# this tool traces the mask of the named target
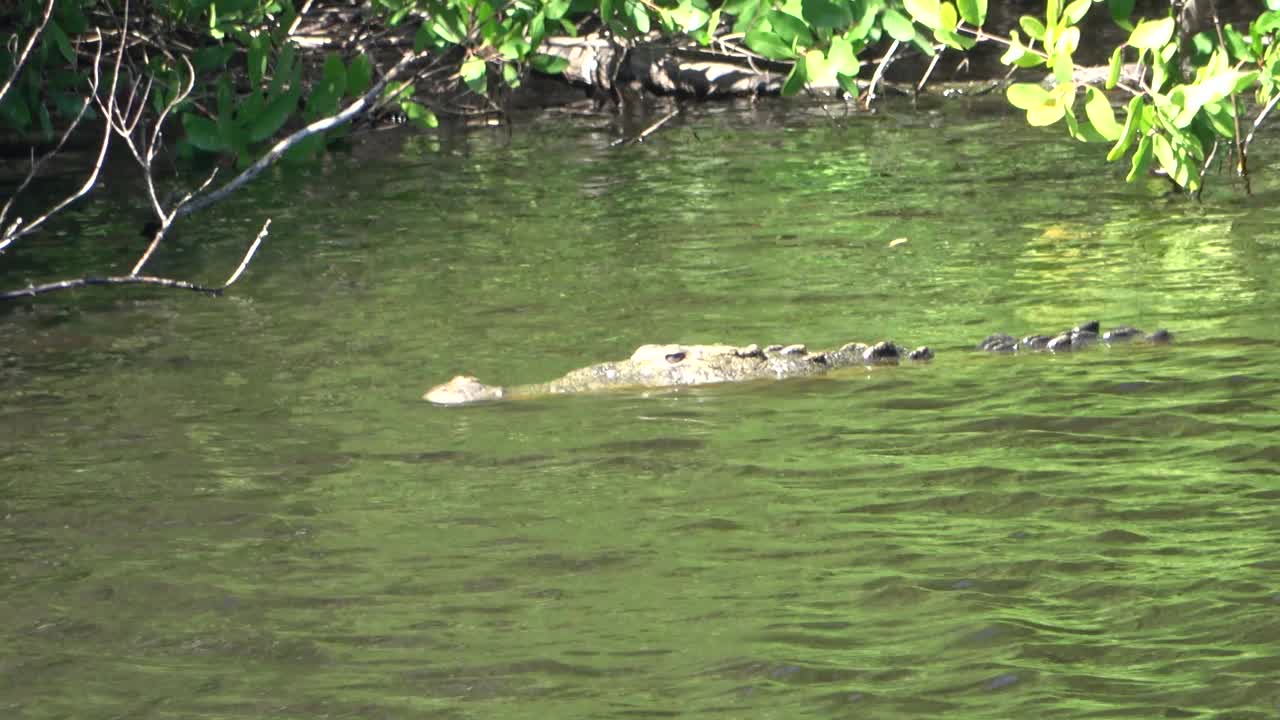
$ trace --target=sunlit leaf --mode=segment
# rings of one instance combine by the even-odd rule
[[[882,17],[882,21],[885,29],[892,38],[901,42],[909,42],[915,35],[915,29],[913,23],[906,17],[894,9],[886,9]]]
[[[1074,0],[1063,10],[1063,20],[1070,25],[1076,25],[1082,20],[1089,9],[1093,5],[1093,0]]]
[[[955,32],[959,18],[956,7],[950,0],[940,3],[939,15],[940,29]]]
[[[439,122],[435,114],[423,106],[415,102],[409,101],[400,102],[401,111],[404,112],[409,121],[423,128],[434,128],[438,126]]]
[[[1024,83],[1014,83],[1006,91],[1006,96],[1011,105],[1022,110],[1028,110],[1046,103],[1049,99],[1049,92],[1038,84]]]
[[[860,69],[860,64],[850,42],[843,38],[837,37],[832,39],[827,52],[827,60],[835,73],[850,77],[856,77]]]
[[[914,20],[932,29],[937,29],[942,26],[941,17],[941,5],[939,0],[904,0],[903,5]]]
[[[1023,57],[1026,53],[1026,48],[1022,45],[1019,34],[1017,30],[1010,30],[1010,42],[1006,51],[1000,59],[1001,63],[1007,65],[1013,64]]]
[[[1032,16],[1022,16],[1019,20],[1019,25],[1030,38],[1043,42],[1045,35],[1045,26],[1041,21]]]
[[[1173,17],[1168,17],[1156,20],[1145,20],[1139,23],[1132,32],[1127,42],[1128,45],[1142,49],[1154,50],[1165,46],[1171,39],[1175,25]]]
[[[1093,87],[1089,87],[1086,92],[1086,101],[1085,106],[1086,114],[1093,128],[1104,138],[1109,141],[1116,141],[1120,136],[1123,128],[1116,122],[1113,108],[1104,93]]]
[[[1123,63],[1123,50],[1124,46],[1122,45],[1116,47],[1112,54],[1109,67],[1109,72],[1105,87],[1109,90],[1115,88],[1118,82],[1122,71]]]
[[[1044,104],[1027,110],[1027,121],[1029,125],[1040,127],[1054,124],[1063,118],[1066,111],[1066,106],[1062,103],[1054,100],[1050,100]]]

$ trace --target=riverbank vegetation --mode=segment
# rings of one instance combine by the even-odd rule
[[[0,211],[0,253],[7,252],[94,189],[109,152],[128,153],[142,173],[154,220],[146,229],[147,242],[127,274],[36,284],[0,295],[12,298],[87,284],[158,284],[218,294],[238,278],[267,232],[265,224],[228,280],[216,287],[145,274],[147,264],[174,223],[239,189],[275,162],[308,162],[345,137],[354,123],[409,122],[423,127],[472,118],[504,123],[515,101],[528,101],[534,78],[557,78],[593,93],[602,108],[634,102],[634,90],[680,96],[820,93],[865,111],[885,92],[893,65],[917,69],[903,86],[918,93],[968,67],[975,54],[997,50],[1003,92],[1032,126],[1061,125],[1072,139],[1104,147],[1109,160],[1128,163],[1130,180],[1157,169],[1186,192],[1198,193],[1214,163],[1225,163],[1248,184],[1248,145],[1280,99],[1277,67],[1280,0],[1229,23],[1213,0],[1189,0],[1175,13],[1164,4],[1136,12],[1133,0],[1048,0],[1038,12],[1020,14],[1014,4],[990,6],[987,0],[553,0],[378,0],[367,2],[268,0],[22,0],[2,12],[9,32],[0,54],[0,115],[4,154],[25,164],[17,176],[0,179],[13,188]],[[81,181],[67,196],[42,208],[22,203],[23,193],[54,157],[74,146],[91,147]],[[155,159],[171,150],[180,160],[215,160],[218,168],[191,187],[162,188]],[[1105,25],[1117,40],[1102,48],[1087,40]],[[1108,59],[1099,69],[1081,59],[1092,53]]]

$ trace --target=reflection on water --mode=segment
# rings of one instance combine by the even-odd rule
[[[1277,234],[1258,201],[1222,194],[1198,205],[1160,197],[1160,186],[1126,186],[1090,150],[987,115],[892,113],[837,122],[764,108],[708,112],[636,146],[607,150],[608,136],[562,125],[410,143],[389,158],[338,157],[308,174],[291,171],[185,235],[164,259],[175,273],[222,276],[267,214],[275,232],[234,297],[92,292],[9,310],[0,319],[0,616],[0,711],[7,717],[564,717],[650,716],[1269,717],[1280,711],[1274,506],[1280,454]],[[883,338],[936,347],[932,365],[845,371],[817,379],[439,409],[417,400],[425,388],[463,371],[500,384],[544,380],[589,362],[624,357],[643,342],[805,342],[814,347]],[[1178,332],[1175,346],[1100,348],[1073,356],[986,357],[970,349],[986,333],[1052,331],[1092,318]],[[14,257],[6,287],[58,264],[34,249]]]

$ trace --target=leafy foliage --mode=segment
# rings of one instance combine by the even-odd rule
[[[1178,20],[1172,16],[1134,18],[1134,0],[1045,0],[1044,16],[1026,15],[1003,38],[984,29],[988,0],[374,0],[382,25],[412,39],[413,49],[449,61],[458,89],[483,98],[520,85],[530,70],[553,74],[565,70],[565,60],[539,53],[545,38],[601,29],[627,39],[653,33],[684,38],[704,46],[715,42],[792,66],[781,91],[789,95],[816,86],[858,95],[868,52],[896,42],[926,54],[969,51],[979,41],[996,41],[1007,47],[1001,61],[1016,68],[1044,68],[1057,80],[1054,88],[1019,82],[1007,88],[1007,98],[1035,126],[1065,125],[1070,136],[1083,142],[1110,142],[1109,160],[1129,159],[1131,179],[1154,165],[1187,190],[1198,190],[1206,161],[1225,139],[1243,156],[1240,122],[1245,94],[1268,111],[1279,95],[1280,9],[1266,9],[1242,31],[1227,23],[1220,34],[1199,33],[1188,47],[1180,47]],[[195,70],[197,92],[175,109],[184,131],[180,151],[228,154],[248,164],[283,130],[327,116],[372,87],[376,75],[374,58],[366,53],[302,57],[290,33],[298,14],[292,0],[157,0],[148,6],[158,36],[179,37],[192,48],[187,57],[172,51],[144,53],[145,70],[161,91],[152,94],[158,111],[186,80],[186,59]],[[56,117],[76,114],[82,105],[87,71],[76,39],[107,6],[99,0],[58,0],[53,17],[15,87],[0,103],[0,121],[13,128],[52,134]],[[1081,21],[1096,10],[1130,34],[1112,54],[1109,72],[1103,78],[1079,79],[1074,58],[1082,40]],[[414,101],[410,82],[387,87],[385,98],[413,122],[433,127],[436,115]],[[18,1],[19,33],[34,26],[43,6],[41,0]],[[291,151],[294,157],[310,157],[343,133],[336,129]],[[13,70],[15,42],[0,51],[0,72]],[[1132,96],[1119,118],[1108,94],[1118,90]],[[1147,69],[1137,80],[1121,72],[1127,63]]]

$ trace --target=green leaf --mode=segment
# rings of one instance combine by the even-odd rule
[[[1103,92],[1093,87],[1089,87],[1086,91],[1086,101],[1085,106],[1086,114],[1093,128],[1104,138],[1110,142],[1119,139],[1123,128],[1116,122],[1113,108]]]
[[[802,0],[803,18],[816,28],[837,29],[847,27],[853,23],[853,16],[847,0]]]
[[[1224,138],[1234,138],[1234,130],[1233,117],[1230,111],[1230,105],[1225,103],[1206,104],[1203,109],[1203,117],[1205,117],[1214,133]]]
[[[269,38],[264,34],[253,38],[247,50],[247,69],[251,86],[254,89],[261,88],[267,69]]]
[[[858,85],[856,78],[841,74],[837,76],[838,81],[841,87],[849,97],[857,98],[861,93],[861,90]]]
[[[270,100],[262,111],[251,119],[246,131],[247,140],[253,143],[260,142],[273,136],[285,123],[297,108],[299,96],[299,89],[294,89]]]
[[[786,45],[797,45],[805,48],[812,47],[815,43],[814,38],[808,26],[804,21],[797,17],[781,11],[772,11],[765,17],[776,34]]]
[[[985,20],[988,7],[988,0],[957,0],[957,4],[959,12],[964,21],[976,27],[980,27]]]
[[[345,65],[340,57],[335,53],[328,53],[323,68],[323,76],[325,84],[334,90],[339,95],[345,91],[347,83],[346,70]]]
[[[468,87],[474,92],[482,95],[486,93],[487,88],[486,63],[483,58],[473,56],[465,61],[460,68],[460,75]]]
[[[909,42],[915,35],[914,23],[895,9],[888,9],[883,12],[882,21],[884,28],[892,38],[901,42]]]
[[[1159,165],[1171,177],[1175,179],[1178,175],[1179,160],[1170,141],[1162,134],[1157,133],[1151,136],[1152,140],[1152,153]]]
[[[835,37],[831,41],[827,54],[827,60],[836,74],[852,78],[857,76],[860,70],[860,63],[854,51],[851,43],[846,39],[839,37]]]
[[[1079,46],[1080,36],[1080,28],[1072,26],[1067,28],[1060,33],[1055,41],[1054,53],[1067,56],[1069,58]]]
[[[1125,29],[1131,29],[1131,25],[1129,19],[1134,8],[1135,0],[1106,0],[1113,21]]]
[[[1070,53],[1057,53],[1050,58],[1050,65],[1058,87],[1069,85],[1074,83],[1074,66]]]
[[[855,24],[847,33],[847,37],[852,41],[861,41],[868,37],[876,25],[875,21],[882,8],[882,0],[878,2],[855,2],[853,6],[855,15]],[[900,17],[906,18],[899,13]],[[900,40],[906,43],[907,40]]]
[[[223,69],[235,52],[235,47],[230,44],[218,44],[204,47],[197,51],[192,57],[192,61],[196,70],[200,72],[209,72]],[[258,80],[252,83],[255,88],[260,85],[260,74]]]
[[[1249,44],[1237,29],[1228,23],[1222,27],[1224,39],[1233,59],[1251,62],[1255,61],[1256,59]]]
[[[1045,26],[1041,21],[1032,16],[1022,16],[1019,20],[1019,25],[1028,36],[1035,40],[1043,42],[1045,37]]]
[[[648,33],[651,27],[649,15],[645,7],[640,2],[625,2],[624,7],[628,13],[633,25],[640,34],[644,34]]]
[[[361,96],[373,86],[373,75],[372,64],[366,54],[361,54],[352,59],[347,72],[347,81],[346,94],[353,97]]]
[[[1255,37],[1259,35],[1270,33],[1280,28],[1280,12],[1270,11],[1264,13],[1257,18],[1252,25],[1249,34]],[[1276,0],[1279,4],[1280,0]]]
[[[798,93],[807,83],[807,74],[805,66],[805,60],[802,56],[794,65],[791,72],[784,83],[781,92],[782,96],[792,96]]]
[[[1093,3],[1093,0],[1074,0],[1063,10],[1063,20],[1070,25],[1077,25],[1084,17]]]
[[[76,59],[74,50],[67,35],[57,22],[51,19],[46,26],[46,32],[48,37],[52,40],[62,56],[69,63],[74,63]]]
[[[439,42],[440,38],[433,32],[433,23],[423,22],[419,27],[415,34],[413,47],[415,53],[421,52],[426,49],[431,48],[437,48],[441,46]]]
[[[1131,160],[1131,168],[1126,177],[1126,182],[1132,182],[1137,178],[1143,175],[1150,166],[1152,158],[1152,135],[1144,135],[1138,145]]]
[[[1066,105],[1056,99],[1052,99],[1043,105],[1027,110],[1027,124],[1038,127],[1049,126],[1061,120],[1066,112]]]
[[[435,114],[423,106],[413,101],[404,101],[400,103],[401,109],[405,114],[409,121],[418,126],[424,128],[434,128],[438,126],[439,122]]]
[[[955,32],[959,18],[956,7],[950,0],[940,3],[939,19],[940,25],[939,29]]]
[[[208,118],[190,113],[184,113],[182,117],[182,123],[185,133],[185,139],[195,148],[208,152],[220,153],[228,149],[219,132],[216,124]]]
[[[1153,50],[1164,47],[1171,39],[1175,24],[1172,16],[1156,20],[1145,20],[1139,23],[1132,32],[1127,42],[1128,45],[1141,49]]]
[[[301,72],[299,67],[295,67],[295,48],[291,45],[286,45],[281,48],[280,53],[276,61],[271,82],[267,94],[274,96],[283,91],[286,85],[297,85],[297,74]]]
[[[748,48],[757,53],[773,60],[788,60],[796,57],[796,53],[792,48],[790,44],[785,42],[775,33],[767,30],[754,30],[746,34],[744,41]]]
[[[805,53],[804,59],[805,69],[808,84],[820,87],[829,87],[836,84],[836,70],[827,59],[822,50],[812,49]]]
[[[554,75],[562,73],[570,64],[568,60],[563,58],[544,54],[534,54],[529,60],[531,66],[539,72],[547,74]]]
[[[1105,87],[1109,90],[1115,88],[1119,80],[1123,65],[1123,45],[1119,45],[1115,49],[1112,54],[1109,66],[1109,72]]]
[[[963,52],[971,49],[976,44],[976,40],[972,38],[959,35],[955,31],[942,28],[937,28],[933,33],[935,38],[940,42],[952,48]]]
[[[938,29],[942,24],[940,0],[904,0],[903,5],[913,19],[931,29]]]
[[[1049,92],[1038,84],[1024,83],[1016,83],[1009,86],[1006,92],[1007,99],[1014,107],[1024,110],[1029,110],[1042,105],[1049,101]]]
[[[564,16],[572,4],[572,0],[547,0],[544,9],[545,17],[549,20],[557,20]]]
[[[680,32],[691,34],[698,30],[708,23],[711,16],[703,9],[695,6],[688,0],[683,0],[680,5],[668,13],[677,25]]]
[[[510,63],[504,63],[502,68],[503,72],[503,78],[508,87],[517,88],[520,86],[520,75],[514,64]]]
[[[1113,162],[1123,156],[1127,152],[1139,130],[1145,108],[1142,96],[1135,96],[1129,103],[1127,110],[1126,120],[1116,143],[1107,155],[1107,162]]]

